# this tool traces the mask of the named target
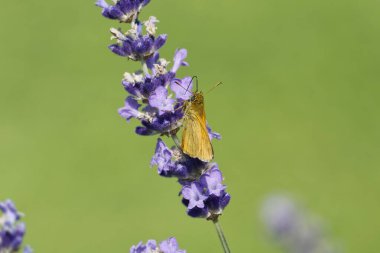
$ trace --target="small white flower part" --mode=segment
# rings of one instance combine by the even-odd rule
[[[115,28],[111,28],[110,31],[112,35],[111,38],[111,40],[116,39],[118,43],[120,43],[126,39],[125,35],[119,30]]]
[[[167,73],[167,69],[166,69],[170,62],[163,58],[161,58],[160,60],[159,58],[158,64],[154,64],[153,67],[154,65],[154,73],[157,75],[163,75]]]
[[[130,83],[135,83],[135,81],[133,75],[128,72],[125,72],[124,75],[124,80]]]
[[[140,83],[143,82],[144,78],[144,76],[142,72],[137,72],[133,74],[133,77],[135,81],[136,82]]]
[[[178,161],[183,157],[183,153],[178,149],[180,148],[174,148],[176,149],[172,150],[172,156],[174,161]]]
[[[125,72],[124,75],[124,80],[127,81],[127,82],[132,84],[139,83],[143,82],[144,78],[144,76],[142,72],[138,71],[139,72],[136,72],[132,74],[128,72]]]
[[[157,26],[156,28],[156,23],[160,22],[159,21],[156,17],[152,16],[150,16],[148,20],[144,22],[144,24],[146,28],[146,30],[149,34],[154,36],[156,34]]]
[[[131,25],[131,29],[126,32],[126,35],[128,35],[134,38],[137,38],[138,36],[138,24],[134,22],[132,22]]]
[[[160,65],[164,66],[166,68],[168,66],[170,62],[163,58],[160,58],[159,61]]]
[[[167,71],[165,67],[159,64],[154,64],[154,71],[157,76],[163,75],[167,73]]]
[[[137,13],[133,12],[129,12],[131,13],[128,13],[124,15],[120,18],[121,21],[126,22],[131,22],[131,21],[136,19]]]

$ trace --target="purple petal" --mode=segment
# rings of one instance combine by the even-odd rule
[[[99,0],[95,3],[96,5],[97,6],[103,8],[108,8],[109,7],[108,3],[104,0]]]
[[[142,37],[134,41],[133,40],[132,46],[134,53],[144,56],[147,54],[149,54],[152,49],[152,47],[154,43],[153,39],[150,36],[146,35]]]
[[[146,244],[147,248],[149,248],[151,250],[156,250],[157,248],[157,242],[154,240],[148,240]]]
[[[154,45],[155,50],[157,50],[161,48],[166,42],[167,38],[167,35],[166,34],[158,36],[155,40]]]
[[[151,0],[143,0],[142,4],[143,6],[147,5],[150,1]]]
[[[168,91],[164,87],[160,86],[156,88],[156,89],[153,93],[149,98],[149,105],[158,109],[159,109],[159,113],[160,115],[164,113],[165,112],[173,112],[174,108],[174,100],[167,97],[168,95]]]
[[[161,242],[160,245],[160,250],[164,253],[176,253],[181,252],[178,249],[178,244],[175,238],[173,237],[170,238],[166,240]]]
[[[187,50],[185,49],[180,49],[175,52],[174,61],[173,68],[172,66],[171,72],[172,72],[176,73],[179,68],[182,64],[184,60],[187,56]]]
[[[136,126],[135,132],[136,134],[144,136],[149,136],[157,134],[157,132],[151,129],[149,129],[145,127],[138,126],[137,128]]]
[[[146,61],[147,66],[149,69],[153,69],[154,64],[156,64],[159,58],[159,53],[157,52],[155,52],[153,56],[148,58]]]
[[[162,176],[168,177],[172,176],[173,171],[175,168],[175,166],[172,161],[172,152],[160,138],[158,138],[154,156],[152,158],[151,162],[151,166],[157,165],[158,173]]]
[[[207,128],[210,139],[210,140],[214,139],[221,140],[221,134],[217,133],[218,132],[213,132],[210,126],[207,124]]]
[[[218,197],[222,194],[226,187],[222,184],[222,179],[223,181],[222,175],[220,171],[215,171],[211,173],[207,175],[207,174],[203,176],[205,183],[206,187],[207,185],[207,190],[210,195],[213,195]]]
[[[32,248],[28,245],[24,248],[23,253],[33,253],[33,252]]]
[[[175,94],[177,99],[188,100],[194,94],[191,92],[192,88],[192,78],[188,76],[181,79],[174,79],[171,83],[170,85],[171,89]]]
[[[196,183],[192,183],[190,187],[188,186],[184,186],[182,192],[184,198],[188,200],[189,200],[188,209],[193,209],[194,207],[203,208],[204,208],[204,200],[208,199],[207,198],[207,197],[203,195],[201,187]]]
[[[117,44],[113,44],[109,46],[109,49],[114,53],[120,56],[127,56],[126,52],[122,49],[124,48],[119,47],[121,46]]]
[[[221,208],[223,209],[229,204],[231,197],[227,192],[222,198],[220,202]]]
[[[138,108],[141,106],[132,96],[128,96],[125,102],[125,106],[119,109],[118,111],[120,115],[128,121],[132,118],[132,117],[137,118],[141,115],[141,112],[138,111]]]

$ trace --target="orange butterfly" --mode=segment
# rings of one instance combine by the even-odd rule
[[[184,116],[183,121],[183,128],[181,148],[183,152],[193,158],[197,158],[202,161],[207,162],[213,159],[214,155],[213,149],[209,135],[206,122],[206,116],[204,106],[204,97],[202,92],[198,92],[198,81],[197,77],[193,77],[193,79],[196,78],[196,83],[197,87],[195,92],[192,95],[190,99],[185,101],[183,107]],[[219,82],[215,87],[219,85]]]

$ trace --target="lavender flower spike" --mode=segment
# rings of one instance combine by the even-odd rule
[[[132,246],[130,250],[130,253],[156,253],[154,252],[161,253],[186,253],[186,251],[184,250],[180,250],[177,242],[175,238],[173,237],[172,237],[160,242],[158,246],[155,240],[150,240],[145,244],[144,245],[141,241],[137,246]]]
[[[157,34],[158,19],[152,15],[146,20],[139,20],[139,14],[143,6],[147,5],[150,0],[117,0],[115,5],[109,5],[103,0],[98,0],[97,5],[103,9],[102,13],[105,17],[118,20],[129,25],[126,30],[111,28],[112,39],[116,41],[108,48],[115,54],[130,60],[139,62],[141,67],[133,73],[126,72],[122,81],[122,86],[128,94],[123,107],[119,109],[119,114],[128,121],[135,118],[142,124],[136,127],[135,132],[139,135],[146,136],[155,135],[171,137],[176,146],[168,147],[161,138],[158,138],[154,155],[151,161],[151,166],[157,166],[157,173],[163,177],[176,177],[181,187],[182,202],[186,208],[186,213],[191,217],[200,217],[214,222],[225,252],[230,252],[218,220],[231,198],[227,192],[222,174],[215,162],[204,162],[196,158],[192,158],[182,152],[180,143],[176,134],[181,130],[184,119],[184,104],[193,97],[191,76],[179,77],[177,75],[179,69],[184,66],[188,66],[186,60],[188,52],[183,48],[176,50],[171,63],[160,55],[161,48],[166,44],[167,34]],[[158,247],[154,241],[150,241],[145,245],[141,243],[132,247],[131,252],[184,252],[177,249],[177,242],[173,239],[162,243]],[[208,133],[210,140],[221,139],[221,135],[213,131],[207,126]]]
[[[162,139],[158,139],[157,146],[151,165],[157,165],[159,175],[166,177],[176,177],[181,185],[182,202],[187,207],[186,211],[189,216],[205,218],[216,221],[230,201],[230,196],[226,191],[226,187],[223,183],[223,176],[216,163],[206,163],[186,155],[182,152],[176,133],[181,129],[184,115],[183,108],[183,103],[192,98],[192,79],[190,75],[180,78],[176,77],[179,67],[189,65],[185,61],[188,53],[186,49],[176,49],[172,63],[161,57],[159,51],[166,41],[167,35],[156,35],[158,19],[152,15],[145,21],[140,21],[138,16],[139,12],[149,1],[137,0],[118,0],[114,6],[110,6],[103,0],[98,0],[97,5],[103,8],[103,15],[110,18],[125,21],[133,14],[133,20],[129,21],[130,29],[123,33],[121,29],[111,28],[112,38],[117,42],[109,46],[113,53],[132,60],[141,62],[141,69],[131,73],[125,72],[122,84],[128,95],[123,107],[119,109],[119,114],[128,121],[133,118],[140,121],[141,125],[136,128],[135,132],[140,135],[152,135],[171,136],[178,143],[170,148],[166,146]],[[208,125],[209,139],[220,139],[221,135],[212,131]]]
[[[25,235],[25,224],[20,221],[23,215],[18,212],[14,204],[11,200],[7,200],[0,203],[0,253],[10,253],[17,252],[20,250],[24,235]],[[25,253],[30,253],[32,252],[31,248],[27,246],[23,249]]]

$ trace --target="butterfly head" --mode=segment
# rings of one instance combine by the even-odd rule
[[[204,97],[202,91],[198,91],[196,92],[191,96],[190,101],[192,103],[198,104],[203,103],[204,99]]]

